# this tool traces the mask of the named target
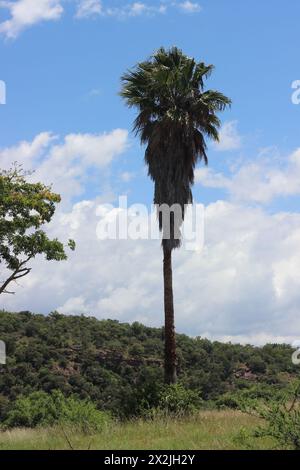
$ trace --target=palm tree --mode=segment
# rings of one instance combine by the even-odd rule
[[[198,161],[202,160],[208,164],[205,137],[218,141],[220,122],[217,113],[224,110],[232,101],[218,91],[204,90],[204,81],[212,72],[213,66],[204,64],[184,55],[182,51],[175,46],[168,50],[161,48],[148,60],[139,64],[122,76],[122,86],[121,95],[126,101],[129,107],[135,107],[139,111],[134,123],[134,130],[140,138],[142,144],[146,144],[145,160],[148,167],[149,175],[154,182],[154,203],[159,209],[163,204],[172,207],[175,203],[181,207],[182,217],[171,215],[168,232],[160,208],[158,212],[160,229],[162,233],[164,288],[165,331],[165,380],[167,384],[176,383],[177,377],[172,275],[172,250],[180,246],[180,227],[183,220],[186,205],[193,202],[191,187],[194,181],[194,170]]]

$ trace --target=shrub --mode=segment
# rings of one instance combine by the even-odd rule
[[[300,451],[300,405],[299,401],[300,397],[300,384],[292,386],[290,393],[286,394],[285,399],[280,402],[266,402],[262,403],[257,401],[244,403],[244,411],[250,413],[254,413],[266,421],[266,425],[258,428],[254,434],[258,437],[271,437],[277,441],[282,447]]]
[[[217,400],[216,401],[216,407],[219,409],[227,408],[234,409],[238,409],[240,405],[239,404],[239,400],[235,397],[225,394]]]
[[[71,397],[66,400],[61,421],[62,423],[71,424],[75,426],[75,427],[79,427],[81,431],[87,433],[95,431],[99,431],[111,422],[111,418],[109,414],[105,412],[98,410],[93,402],[86,400],[79,400],[75,398]]]
[[[266,365],[264,361],[258,356],[254,356],[248,361],[248,365],[250,369],[253,373],[260,374],[262,374],[266,372]]]
[[[244,409],[246,403],[253,403],[259,400],[262,402],[281,402],[284,396],[284,392],[281,387],[267,385],[263,383],[258,383],[249,385],[241,389],[233,390],[224,394],[215,401],[216,406],[217,408]]]
[[[130,347],[128,351],[131,356],[138,357],[142,357],[144,353],[144,348],[141,344],[137,343],[136,343],[131,346]]]
[[[26,427],[33,428],[39,426],[45,426],[57,424],[70,424],[79,428],[84,432],[90,432],[99,430],[109,423],[110,417],[108,414],[98,410],[92,402],[85,400],[79,400],[74,397],[67,398],[59,391],[54,391],[50,394],[43,392],[34,392],[29,395],[18,398],[11,409],[10,409],[4,422],[4,426],[8,428],[19,427]]]
[[[300,409],[288,409],[276,403],[261,411],[260,412],[260,416],[266,420],[267,424],[267,428],[259,428],[256,433],[257,436],[269,436],[277,440],[280,445],[286,448],[296,450],[300,450]]]
[[[164,386],[159,394],[158,401],[158,409],[167,415],[183,416],[192,414],[198,410],[203,402],[199,395],[195,391],[186,389],[180,384]]]

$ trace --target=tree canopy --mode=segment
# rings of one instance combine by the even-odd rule
[[[0,260],[1,278],[4,274],[5,278],[0,280],[0,294],[7,293],[15,293],[7,289],[10,284],[29,274],[31,270],[28,263],[41,253],[48,261],[53,260],[59,261],[68,259],[63,244],[57,239],[50,239],[43,229],[44,225],[50,222],[55,212],[56,206],[61,200],[60,196],[52,191],[51,188],[41,183],[34,183],[27,181],[26,175],[19,166],[15,165],[12,169],[5,171],[0,171]],[[74,240],[69,240],[69,247],[74,250],[75,246]]]
[[[134,130],[140,137],[142,143],[146,144],[145,160],[148,167],[149,175],[154,182],[154,203],[159,207],[166,204],[170,209],[176,204],[181,209],[179,214],[175,213],[167,216],[165,221],[159,211],[160,228],[163,234],[163,244],[170,249],[174,249],[180,245],[180,227],[184,218],[185,206],[193,202],[191,187],[194,181],[194,170],[197,162],[203,159],[206,164],[208,160],[206,150],[205,137],[218,141],[219,137],[218,130],[220,126],[220,121],[217,114],[231,104],[230,99],[218,91],[205,89],[205,81],[212,72],[214,67],[203,62],[197,63],[194,58],[189,57],[176,47],[170,49],[160,48],[150,59],[140,63],[121,77],[123,85],[121,95],[130,107],[137,108],[138,114],[134,123]]]

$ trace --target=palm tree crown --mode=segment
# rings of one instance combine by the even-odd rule
[[[204,80],[212,73],[213,65],[206,65],[202,62],[197,63],[193,58],[187,57],[177,46],[168,50],[161,48],[148,60],[137,65],[135,69],[127,72],[122,78],[123,85],[121,95],[130,107],[137,107],[139,112],[134,124],[134,130],[140,137],[142,143],[147,145],[145,156],[150,176],[154,182],[154,203],[159,206],[166,204],[170,207],[177,203],[181,206],[183,220],[185,206],[193,201],[191,188],[194,182],[194,170],[198,161],[203,160],[207,164],[207,159],[205,137],[218,141],[219,137],[218,131],[220,123],[217,113],[224,110],[231,103],[230,99],[218,91],[204,90]],[[182,221],[173,220],[171,227],[171,236],[163,240],[163,245],[170,250],[180,246],[180,226]],[[160,229],[164,231],[162,218],[160,216]]]

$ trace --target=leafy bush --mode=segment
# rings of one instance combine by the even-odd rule
[[[300,409],[294,409],[290,410],[278,404],[273,404],[266,409],[260,411],[260,416],[267,421],[267,428],[259,428],[256,433],[257,436],[269,436],[275,439],[284,447],[296,450],[300,450]]]
[[[217,400],[216,401],[216,407],[219,409],[227,408],[234,409],[238,409],[240,405],[239,402],[238,398],[235,397],[228,394],[225,394]]]
[[[250,369],[253,373],[262,374],[266,372],[266,365],[264,361],[258,356],[252,356],[248,362],[248,365]]]
[[[199,396],[197,392],[190,390],[185,389],[182,384],[164,386],[159,394],[158,401],[158,409],[162,412],[167,415],[178,416],[183,416],[192,414],[200,408],[203,401]]]
[[[108,414],[98,410],[92,402],[85,400],[79,400],[74,397],[67,398],[59,391],[54,391],[50,394],[43,392],[36,392],[32,393],[26,397],[21,397],[16,400],[12,408],[8,413],[3,425],[8,428],[19,427],[28,427],[33,428],[39,426],[44,426],[58,424],[71,424],[78,428],[84,432],[90,432],[99,430],[109,423],[111,418]]]
[[[265,420],[266,425],[257,428],[255,435],[258,437],[271,437],[277,441],[282,447],[295,450],[300,450],[300,383],[292,386],[290,393],[286,394],[285,399],[279,402],[264,402],[254,401],[250,402],[244,401],[244,411],[252,414],[254,413]]]
[[[284,398],[286,391],[282,387],[273,385],[273,386],[262,383],[255,383],[238,390],[233,390],[224,394],[214,401],[217,408],[244,409],[246,403],[252,403],[257,400],[268,402],[280,402]]]

